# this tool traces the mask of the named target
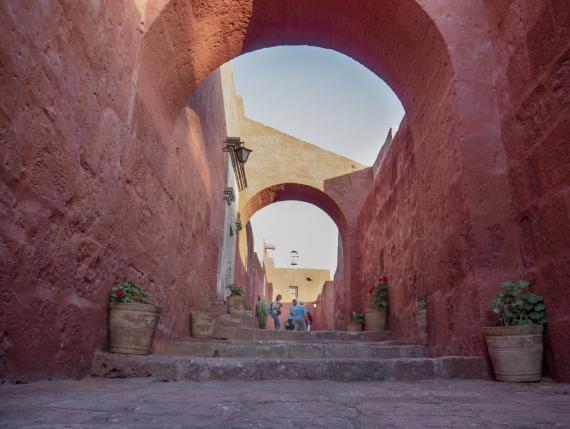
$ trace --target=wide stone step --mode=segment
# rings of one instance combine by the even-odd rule
[[[281,340],[285,341],[289,340],[300,341],[318,341],[322,340],[327,341],[384,341],[393,339],[390,331],[374,332],[358,332],[336,331],[333,330],[325,331],[301,332],[282,330],[281,331],[241,328],[225,326],[217,326],[214,330],[214,337],[218,339],[239,340],[255,341],[260,340]]]
[[[293,341],[207,341],[188,340],[180,340],[176,341],[156,341],[154,347],[154,352],[160,354],[193,356],[197,357],[270,358],[316,359],[321,358],[385,358],[424,357],[426,350],[425,346],[415,345],[401,345],[390,343],[385,343],[346,341],[315,341],[311,342]]]
[[[155,355],[145,356],[97,352],[94,357],[91,375],[116,378],[137,377],[154,377],[164,381],[171,380],[213,381],[246,380],[316,380],[353,381],[413,381],[437,378],[484,379],[490,376],[484,359],[479,357],[402,358],[392,359],[364,359],[342,358],[303,359],[247,358],[205,358],[181,356]]]

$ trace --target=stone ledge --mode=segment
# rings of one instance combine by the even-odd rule
[[[97,352],[93,358],[92,376],[116,378],[143,377],[153,377],[165,380],[183,380],[202,381],[225,380],[314,380],[355,381],[411,381],[438,378],[484,379],[488,378],[487,366],[483,358],[477,357],[404,358],[394,359],[308,359],[234,358],[199,358],[179,356],[155,355],[143,356]]]
[[[391,343],[373,342],[337,341],[332,342],[320,341],[311,342],[299,341],[212,341],[179,340],[175,341],[157,341],[154,345],[154,352],[158,354],[202,357],[263,358],[291,358],[295,359],[310,358],[385,358],[425,357],[426,347],[417,345],[399,345]]]
[[[240,328],[233,326],[228,326],[216,325],[213,336],[217,339],[240,340],[254,341],[259,340],[267,340],[265,341],[278,340],[311,341],[384,341],[393,339],[391,331],[373,332],[322,331],[306,332],[300,332],[281,330],[282,331],[265,330],[249,328]]]

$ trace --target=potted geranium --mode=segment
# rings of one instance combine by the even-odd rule
[[[192,337],[199,338],[213,338],[216,318],[217,318],[217,314],[211,311],[212,304],[215,303],[216,298],[216,294],[209,294],[204,297],[203,304],[203,311],[191,311],[191,320],[190,333]]]
[[[136,284],[131,282],[116,284],[109,293],[109,302],[110,314],[109,319],[110,341],[110,351],[116,353],[141,354],[149,354],[151,350],[153,335],[159,319],[161,308],[149,303],[149,294]]]
[[[380,277],[376,286],[369,289],[369,297],[368,308],[365,314],[366,323],[368,331],[378,332],[384,330],[386,326],[388,298],[387,293],[387,277]]]
[[[356,332],[363,331],[365,323],[365,315],[361,313],[354,312],[353,311],[351,321],[348,323],[347,327],[347,331],[354,332]]]
[[[547,322],[543,297],[526,291],[529,283],[523,279],[517,282],[507,281],[502,284],[502,289],[490,303],[490,308],[496,313],[500,327],[484,327],[485,336],[496,379],[500,381],[529,382],[541,380],[542,368],[543,340],[542,336],[544,324]]]
[[[242,312],[246,310],[245,305],[245,298],[243,295],[243,288],[239,287],[232,284],[225,287],[229,290],[230,294],[227,299],[228,303],[228,310],[229,314]]]

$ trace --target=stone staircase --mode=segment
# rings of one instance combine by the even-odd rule
[[[154,342],[154,354],[145,356],[96,352],[91,370],[94,376],[109,377],[155,377],[162,380],[188,380],[199,381],[222,380],[310,380],[323,379],[339,381],[411,381],[436,378],[489,378],[486,361],[479,357],[446,357],[432,358],[426,357],[426,346],[399,343],[392,340],[390,332],[356,332],[328,331],[304,332],[261,330],[219,325],[216,336],[221,339],[210,340],[186,339]]]

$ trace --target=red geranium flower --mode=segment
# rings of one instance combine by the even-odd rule
[[[381,283],[387,283],[387,277],[383,276],[384,277],[380,277],[378,281]]]
[[[370,287],[368,291],[369,295],[372,295],[374,291],[375,287]]]
[[[125,292],[122,290],[117,290],[115,293],[116,297],[120,298],[125,296]]]

